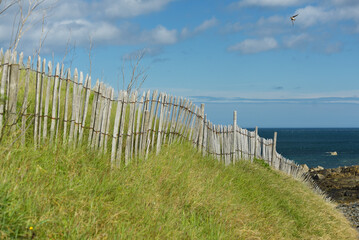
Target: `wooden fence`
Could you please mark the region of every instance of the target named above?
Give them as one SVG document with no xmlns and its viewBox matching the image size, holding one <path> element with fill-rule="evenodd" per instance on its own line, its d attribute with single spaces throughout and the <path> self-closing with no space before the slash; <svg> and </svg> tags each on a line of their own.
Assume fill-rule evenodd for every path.
<svg viewBox="0 0 359 240">
<path fill-rule="evenodd" d="M 1 97 L 0 108 L 0 131 L 1 139 L 11 136 L 23 144 L 34 144 L 35 147 L 46 142 L 53 144 L 61 143 L 70 147 L 75 147 L 83 144 L 98 151 L 111 153 L 111 163 L 115 166 L 128 163 L 140 157 L 147 158 L 150 151 L 160 152 L 162 145 L 180 141 L 189 141 L 205 155 L 210 155 L 227 165 L 243 160 L 252 161 L 256 158 L 262 159 L 274 168 L 296 177 L 306 176 L 301 167 L 276 152 L 276 132 L 273 139 L 264 139 L 258 135 L 258 129 L 251 131 L 240 128 L 237 124 L 237 113 L 234 111 L 233 125 L 223 126 L 214 124 L 208 120 L 205 111 L 204 104 L 197 106 L 188 99 L 172 96 L 165 93 L 152 92 L 148 91 L 140 95 L 135 91 L 129 95 L 124 90 L 115 95 L 114 89 L 97 80 L 93 88 L 90 76 L 79 73 L 76 68 L 72 76 L 70 69 L 64 71 L 63 65 L 58 64 L 53 66 L 50 61 L 46 66 L 46 60 L 38 57 L 36 70 L 31 67 L 31 57 L 27 59 L 26 65 L 23 64 L 23 53 L 17 61 L 17 54 L 7 51 L 4 55 L 1 49 L 0 56 Z"/>
</svg>

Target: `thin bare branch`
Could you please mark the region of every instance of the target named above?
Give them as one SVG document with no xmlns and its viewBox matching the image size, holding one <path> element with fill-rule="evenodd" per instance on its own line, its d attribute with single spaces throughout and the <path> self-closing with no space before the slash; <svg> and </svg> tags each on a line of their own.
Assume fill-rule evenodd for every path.
<svg viewBox="0 0 359 240">
<path fill-rule="evenodd" d="M 10 49 L 16 50 L 24 34 L 28 31 L 35 25 L 42 21 L 44 26 L 45 19 L 50 9 L 54 8 L 56 1 L 52 4 L 45 5 L 46 0 L 30 0 L 26 4 L 24 0 L 12 0 L 18 5 L 18 11 L 14 18 L 13 32 L 10 44 Z M 41 11 L 43 12 L 42 16 L 40 19 L 36 17 L 36 13 Z M 44 40 L 39 44 L 42 46 L 45 39 L 46 39 L 47 34 L 46 32 L 45 38 L 43 34 L 40 40 Z M 27 6 L 26 11 L 24 8 Z M 44 33 L 44 27 L 42 30 Z M 15 29 L 15 24 L 17 26 Z"/>
<path fill-rule="evenodd" d="M 126 60 L 123 61 L 123 64 L 121 68 L 122 75 L 123 89 L 127 89 L 126 90 L 129 95 L 132 91 L 140 89 L 146 80 L 148 76 L 147 74 L 148 68 L 144 68 L 140 65 L 145 55 L 146 51 L 142 50 L 131 56 Z M 129 81 L 126 87 L 126 80 L 125 71 L 126 61 L 129 61 L 129 66 L 131 69 L 131 74 L 129 78 Z"/>
<path fill-rule="evenodd" d="M 89 76 L 91 76 L 92 68 L 92 55 L 93 43 L 93 39 L 91 35 L 89 35 L 89 47 L 88 51 L 89 61 Z"/>
<path fill-rule="evenodd" d="M 7 4 L 6 1 L 4 1 L 0 0 L 0 15 L 3 13 L 15 4 L 16 2 L 15 0 L 11 1 L 9 1 L 11 2 Z M 5 6 L 2 6 L 3 3 Z"/>
</svg>

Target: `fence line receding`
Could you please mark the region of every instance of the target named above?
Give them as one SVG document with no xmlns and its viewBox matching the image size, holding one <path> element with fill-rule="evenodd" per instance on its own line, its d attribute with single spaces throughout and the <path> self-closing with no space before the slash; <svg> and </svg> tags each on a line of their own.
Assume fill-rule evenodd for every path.
<svg viewBox="0 0 359 240">
<path fill-rule="evenodd" d="M 189 141 L 205 155 L 210 155 L 227 165 L 243 160 L 252 161 L 256 158 L 262 159 L 274 168 L 294 176 L 303 175 L 303 170 L 300 166 L 276 152 L 276 132 L 273 139 L 266 139 L 259 136 L 257 127 L 254 131 L 240 128 L 237 124 L 237 112 L 233 116 L 233 124 L 226 126 L 213 124 L 206 116 L 204 104 L 197 106 L 189 99 L 169 95 L 165 93 L 151 92 L 145 92 L 141 95 L 135 91 L 128 95 L 126 91 L 115 92 L 113 88 L 97 80 L 93 87 L 91 77 L 75 70 L 72 74 L 70 69 L 65 70 L 63 65 L 52 63 L 38 57 L 36 69 L 31 68 L 31 57 L 28 58 L 26 64 L 23 63 L 23 54 L 21 53 L 18 61 L 16 52 L 6 51 L 4 55 L 1 49 L 0 56 L 0 75 L 1 79 L 0 94 L 0 134 L 2 138 L 11 135 L 20 136 L 22 144 L 32 144 L 36 146 L 48 142 L 55 145 L 59 143 L 74 147 L 85 144 L 90 148 L 103 152 L 111 152 L 111 163 L 115 166 L 126 164 L 139 157 L 147 158 L 150 151 L 160 152 L 162 145 L 180 141 Z"/>
</svg>

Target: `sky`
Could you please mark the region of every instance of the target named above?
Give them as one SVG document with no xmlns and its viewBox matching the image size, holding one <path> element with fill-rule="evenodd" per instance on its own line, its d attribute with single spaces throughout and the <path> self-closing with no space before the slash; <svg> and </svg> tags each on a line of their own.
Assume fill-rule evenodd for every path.
<svg viewBox="0 0 359 240">
<path fill-rule="evenodd" d="M 329 0 L 325 1 L 299 0 L 119 0 L 45 0 L 44 4 L 38 8 L 28 21 L 29 30 L 24 33 L 17 50 L 31 56 L 39 47 L 40 39 L 44 39 L 40 55 L 48 60 L 62 62 L 68 67 L 87 73 L 91 72 L 92 79 L 100 79 L 117 90 L 123 88 L 122 68 L 127 83 L 130 76 L 131 62 L 138 53 L 145 53 L 140 65 L 148 76 L 141 89 L 159 90 L 172 95 L 189 98 L 198 104 L 204 103 L 208 119 L 217 124 L 232 124 L 234 110 L 238 115 L 238 125 L 242 127 L 359 127 L 359 65 L 357 59 L 359 55 L 359 0 Z M 11 41 L 12 29 L 19 16 L 18 6 L 14 5 L 0 15 L 0 46 L 6 49 Z M 298 13 L 294 24 L 289 18 Z"/>
</svg>

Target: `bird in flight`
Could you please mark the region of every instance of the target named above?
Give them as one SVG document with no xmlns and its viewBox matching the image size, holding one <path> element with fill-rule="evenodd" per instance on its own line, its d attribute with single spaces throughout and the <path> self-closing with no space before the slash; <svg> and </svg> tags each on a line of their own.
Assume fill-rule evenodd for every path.
<svg viewBox="0 0 359 240">
<path fill-rule="evenodd" d="M 294 20 L 295 22 L 296 18 L 299 14 L 297 14 L 290 17 L 290 18 L 292 22 L 292 25 L 294 25 Z"/>
</svg>

